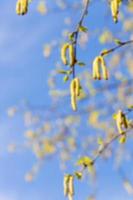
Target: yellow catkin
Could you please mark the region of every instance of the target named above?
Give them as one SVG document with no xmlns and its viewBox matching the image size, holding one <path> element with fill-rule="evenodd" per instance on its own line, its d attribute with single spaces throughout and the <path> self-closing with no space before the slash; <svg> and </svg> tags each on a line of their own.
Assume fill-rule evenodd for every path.
<svg viewBox="0 0 133 200">
<path fill-rule="evenodd" d="M 108 72 L 104 58 L 102 56 L 100 57 L 101 61 L 101 65 L 102 69 L 103 79 L 108 80 L 109 76 L 108 78 Z"/>
<path fill-rule="evenodd" d="M 121 0 L 111 0 L 111 4 L 110 5 L 113 19 L 116 24 L 118 21 L 119 5 L 120 7 Z"/>
<path fill-rule="evenodd" d="M 123 125 L 126 130 L 128 128 L 128 124 L 127 119 L 125 115 L 125 114 L 122 115 L 123 119 Z"/>
<path fill-rule="evenodd" d="M 75 91 L 76 87 L 76 83 L 74 78 L 71 82 L 70 86 L 70 90 L 71 96 L 76 96 L 76 89 Z"/>
<path fill-rule="evenodd" d="M 64 65 L 67 65 L 68 64 L 67 57 L 67 50 L 69 47 L 69 43 L 66 43 L 62 46 L 61 51 L 61 58 Z"/>
<path fill-rule="evenodd" d="M 73 195 L 72 197 L 69 193 L 68 198 L 68 200 L 73 200 Z"/>
<path fill-rule="evenodd" d="M 75 90 L 76 96 L 79 96 L 80 94 L 80 82 L 79 78 L 75 78 Z"/>
<path fill-rule="evenodd" d="M 125 130 L 124 132 L 123 128 L 127 129 L 128 127 L 128 122 L 125 114 L 120 110 L 119 110 L 116 117 L 116 120 L 118 131 L 120 134 L 125 134 Z"/>
<path fill-rule="evenodd" d="M 103 67 L 103 79 L 108 80 L 109 78 L 109 76 L 107 68 L 104 66 Z"/>
<path fill-rule="evenodd" d="M 95 79 L 99 79 L 100 80 L 101 79 L 100 70 L 100 60 L 99 56 L 95 58 L 93 62 L 93 78 Z"/>
<path fill-rule="evenodd" d="M 71 175 L 70 174 L 68 186 L 69 188 L 69 195 L 72 196 L 74 195 L 74 177 Z"/>
<path fill-rule="evenodd" d="M 116 121 L 118 132 L 121 134 L 123 134 L 122 123 L 122 112 L 123 111 L 119 110 L 116 117 Z"/>
<path fill-rule="evenodd" d="M 121 136 L 119 140 L 119 144 L 120 143 L 122 144 L 126 142 L 126 134 L 125 134 Z"/>
<path fill-rule="evenodd" d="M 110 4 L 111 8 L 112 16 L 115 23 L 118 21 L 117 16 L 118 15 L 117 10 L 117 3 L 116 2 L 118 1 L 114 0 L 111 0 L 111 6 Z"/>
<path fill-rule="evenodd" d="M 93 79 L 97 79 L 96 69 L 99 67 L 97 66 L 98 64 L 97 58 L 95 58 L 93 62 Z"/>
<path fill-rule="evenodd" d="M 74 66 L 74 65 L 76 61 L 75 54 L 75 50 L 73 44 L 70 44 L 69 47 L 69 53 L 70 65 L 71 67 Z"/>
<path fill-rule="evenodd" d="M 16 4 L 16 13 L 19 15 L 25 15 L 28 11 L 28 0 L 18 0 Z"/>
<path fill-rule="evenodd" d="M 69 185 L 68 187 L 69 179 L 69 175 L 65 175 L 64 178 L 63 187 L 64 185 L 64 194 L 66 197 L 69 193 Z"/>
<path fill-rule="evenodd" d="M 73 110 L 76 111 L 77 109 L 77 104 L 76 97 L 77 96 L 73 95 L 71 97 L 71 105 Z"/>
<path fill-rule="evenodd" d="M 104 56 L 98 56 L 94 59 L 93 64 L 93 78 L 96 79 L 101 80 L 101 69 L 102 71 L 103 79 L 108 80 L 108 72 L 105 61 L 103 57 Z"/>
<path fill-rule="evenodd" d="M 79 78 L 75 77 L 77 78 L 74 78 L 71 82 L 70 87 L 71 101 L 71 105 L 73 110 L 76 111 L 77 109 L 77 98 L 80 94 L 80 82 Z"/>
</svg>

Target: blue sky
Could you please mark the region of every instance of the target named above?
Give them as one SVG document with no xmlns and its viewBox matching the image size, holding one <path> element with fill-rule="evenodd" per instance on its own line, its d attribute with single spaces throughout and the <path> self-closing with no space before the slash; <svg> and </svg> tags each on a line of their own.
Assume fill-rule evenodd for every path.
<svg viewBox="0 0 133 200">
<path fill-rule="evenodd" d="M 9 1 L 1 0 L 0 5 L 1 9 L 0 14 L 0 92 L 0 142 L 2 150 L 10 141 L 13 142 L 17 139 L 19 142 L 23 137 L 24 126 L 21 120 L 21 116 L 14 120 L 9 120 L 6 115 L 6 111 L 8 107 L 18 104 L 24 100 L 27 100 L 34 104 L 40 105 L 44 104 L 49 105 L 50 99 L 48 95 L 47 76 L 54 67 L 53 65 L 55 60 L 54 56 L 49 60 L 45 60 L 42 52 L 43 44 L 55 38 L 59 38 L 61 29 L 63 25 L 63 17 L 68 15 L 68 13 L 52 13 L 44 18 L 36 12 L 36 8 L 37 2 L 34 0 L 30 7 L 30 11 L 27 16 L 19 17 L 15 14 L 15 6 L 16 0 Z M 0 159 L 0 200 L 64 200 L 62 184 L 63 174 L 60 170 L 58 160 L 54 159 L 44 165 L 36 180 L 30 184 L 26 183 L 23 178 L 25 174 L 36 160 L 30 152 L 21 152 L 20 154 L 10 155 L 1 150 Z M 131 200 L 132 198 L 127 195 L 125 191 L 122 190 L 122 185 L 118 175 L 110 167 L 110 161 L 99 166 L 104 169 L 100 176 L 100 186 L 98 190 L 97 200 Z M 78 191 L 74 200 L 85 200 L 90 193 L 89 185 L 84 182 L 82 183 L 76 183 L 76 188 Z M 90 22 L 90 28 L 95 27 L 97 23 L 95 19 L 97 15 L 90 11 L 93 16 Z M 99 45 L 95 50 L 95 42 L 91 52 L 90 58 L 94 56 L 100 49 Z M 75 24 L 77 20 L 76 17 L 73 19 Z M 102 19 L 98 24 L 103 24 Z M 108 26 L 112 26 L 111 20 Z M 70 13 L 72 17 L 73 12 Z M 119 27 L 117 25 L 116 31 Z M 99 9 L 95 12 L 98 13 Z M 90 51 L 92 48 L 90 45 Z"/>
</svg>

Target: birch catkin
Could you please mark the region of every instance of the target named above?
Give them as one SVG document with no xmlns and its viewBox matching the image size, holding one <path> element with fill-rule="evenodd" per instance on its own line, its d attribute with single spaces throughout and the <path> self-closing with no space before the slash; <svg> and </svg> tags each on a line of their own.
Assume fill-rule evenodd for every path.
<svg viewBox="0 0 133 200">
<path fill-rule="evenodd" d="M 77 98 L 80 94 L 80 82 L 79 78 L 74 78 L 71 82 L 70 87 L 71 101 L 72 108 L 75 112 L 77 109 Z"/>
<path fill-rule="evenodd" d="M 76 83 L 74 78 L 71 82 L 70 87 L 71 101 L 71 105 L 73 110 L 76 111 L 77 109 L 76 95 Z"/>
<path fill-rule="evenodd" d="M 65 175 L 64 178 L 63 187 L 64 185 L 64 195 L 67 196 L 69 192 L 68 181 L 69 183 L 69 175 Z"/>
<path fill-rule="evenodd" d="M 69 57 L 70 63 L 70 67 L 74 66 L 76 61 L 75 54 L 75 50 L 73 44 L 70 44 L 69 47 Z"/>
<path fill-rule="evenodd" d="M 100 68 L 99 63 L 100 61 L 99 56 L 95 58 L 93 62 L 93 78 L 96 79 L 100 79 Z"/>
<path fill-rule="evenodd" d="M 80 82 L 79 78 L 75 78 L 75 91 L 77 98 L 80 94 Z"/>
<path fill-rule="evenodd" d="M 123 124 L 125 129 L 129 128 L 128 127 L 128 124 L 127 119 L 125 114 L 123 114 L 122 118 L 123 116 Z"/>
<path fill-rule="evenodd" d="M 122 124 L 122 112 L 123 111 L 119 110 L 117 115 L 116 118 L 116 122 L 118 130 L 118 131 L 121 135 L 123 133 Z"/>
<path fill-rule="evenodd" d="M 108 80 L 109 76 L 108 78 L 108 72 L 104 58 L 101 56 L 101 65 L 102 69 L 103 79 Z"/>
<path fill-rule="evenodd" d="M 118 21 L 119 7 L 121 3 L 121 0 L 111 0 L 111 4 L 110 5 L 113 19 L 116 24 Z"/>
<path fill-rule="evenodd" d="M 125 134 L 125 130 L 124 132 L 123 128 L 126 129 L 128 128 L 128 124 L 126 116 L 121 110 L 119 110 L 116 116 L 116 122 L 119 134 L 120 133 L 121 134 Z"/>
<path fill-rule="evenodd" d="M 76 111 L 77 109 L 77 104 L 76 97 L 77 96 L 73 95 L 71 97 L 71 105 L 73 110 Z"/>
<path fill-rule="evenodd" d="M 69 200 L 73 200 L 74 190 L 74 176 L 72 175 L 68 175 L 70 174 L 64 176 L 64 184 L 63 182 L 64 188 L 64 195 L 68 197 Z"/>
<path fill-rule="evenodd" d="M 108 80 L 108 72 L 105 61 L 103 57 L 104 56 L 98 56 L 94 59 L 93 64 L 93 78 L 96 79 L 101 80 L 102 77 L 104 80 Z M 104 76 L 101 76 L 101 69 L 102 71 L 102 75 Z"/>
<path fill-rule="evenodd" d="M 28 11 L 28 0 L 18 0 L 16 4 L 16 13 L 19 15 L 25 15 Z"/>
<path fill-rule="evenodd" d="M 66 43 L 62 46 L 61 51 L 61 58 L 64 65 L 67 65 L 68 64 L 67 55 L 67 51 L 69 47 L 69 43 Z"/>
<path fill-rule="evenodd" d="M 74 178 L 71 174 L 69 178 L 69 184 L 68 182 L 69 186 L 69 195 L 72 196 L 74 195 Z"/>
<path fill-rule="evenodd" d="M 120 143 L 122 144 L 126 142 L 126 134 L 125 134 L 121 136 L 119 140 L 119 144 Z"/>
</svg>

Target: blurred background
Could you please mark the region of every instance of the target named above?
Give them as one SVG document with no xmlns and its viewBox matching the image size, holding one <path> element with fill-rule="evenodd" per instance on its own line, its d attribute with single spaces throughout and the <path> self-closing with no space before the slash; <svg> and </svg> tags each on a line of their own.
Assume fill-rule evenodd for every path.
<svg viewBox="0 0 133 200">
<path fill-rule="evenodd" d="M 78 110 L 75 114 L 71 108 L 70 102 L 69 87 L 70 81 L 64 82 L 64 74 L 58 74 L 59 70 L 66 69 L 62 64 L 60 60 L 60 49 L 62 44 L 68 40 L 68 33 L 73 32 L 80 18 L 85 1 L 77 0 L 44 0 L 34 0 L 30 3 L 28 13 L 23 16 L 18 16 L 15 10 L 16 4 L 16 0 L 9 1 L 1 0 L 0 5 L 1 9 L 0 14 L 0 117 L 0 200 L 61 200 L 65 199 L 63 192 L 63 177 L 65 173 L 73 173 L 76 167 L 75 163 L 80 156 L 87 155 L 93 156 L 98 146 L 97 141 L 97 137 L 102 137 L 105 141 L 111 133 L 117 133 L 115 122 L 112 116 L 120 108 L 125 110 L 131 106 L 133 98 L 132 94 L 133 86 L 132 78 L 133 76 L 133 49 L 132 45 L 126 46 L 108 56 L 106 60 L 110 75 L 109 81 L 94 81 L 92 78 L 92 60 L 104 49 L 114 48 L 116 39 L 123 41 L 133 39 L 133 5 L 132 1 L 124 1 L 120 9 L 118 24 L 114 24 L 112 19 L 109 5 L 107 1 L 102 1 L 95 0 L 91 1 L 88 14 L 83 24 L 88 28 L 88 32 L 79 34 L 78 49 L 78 57 L 80 61 L 85 62 L 86 66 L 77 66 L 76 71 L 81 80 L 82 86 L 84 90 L 78 104 Z M 117 141 L 105 151 L 96 164 L 96 173 L 94 177 L 89 176 L 87 173 L 82 181 L 75 180 L 75 200 L 129 200 L 133 199 L 133 172 L 132 168 L 133 160 L 132 134 L 129 134 L 126 144 L 122 145 Z M 128 118 L 132 120 L 132 114 L 129 113 Z"/>
</svg>

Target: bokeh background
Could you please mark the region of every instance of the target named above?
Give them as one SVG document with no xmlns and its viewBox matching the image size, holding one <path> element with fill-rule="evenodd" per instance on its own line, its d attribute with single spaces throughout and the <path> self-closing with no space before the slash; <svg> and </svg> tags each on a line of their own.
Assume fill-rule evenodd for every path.
<svg viewBox="0 0 133 200">
<path fill-rule="evenodd" d="M 57 1 L 51 0 L 43 2 L 47 7 L 39 7 L 41 1 L 35 0 L 30 4 L 28 14 L 24 16 L 17 16 L 15 10 L 16 0 L 1 0 L 0 3 L 0 89 L 0 200 L 61 200 L 65 199 L 63 192 L 63 177 L 65 172 L 73 171 L 74 164 L 69 166 L 65 169 L 61 170 L 60 165 L 60 160 L 58 156 L 52 156 L 44 161 L 43 165 L 37 174 L 36 178 L 29 183 L 25 179 L 25 175 L 36 162 L 36 158 L 32 151 L 25 149 L 23 145 L 25 138 L 24 133 L 27 128 L 25 124 L 23 115 L 25 111 L 40 108 L 42 114 L 50 110 L 53 100 L 50 95 L 48 83 L 48 79 L 56 68 L 61 66 L 60 61 L 60 44 L 66 40 L 67 31 L 73 31 L 79 19 L 81 12 L 81 1 Z M 85 47 L 81 45 L 78 56 L 88 64 L 86 69 L 91 74 L 90 65 L 92 60 L 106 45 L 102 43 L 103 47 L 98 41 L 97 34 L 102 34 L 106 26 L 112 31 L 114 38 L 118 36 L 122 39 L 126 40 L 130 39 L 131 35 L 130 30 L 125 33 L 122 32 L 123 28 L 122 15 L 120 22 L 115 26 L 113 22 L 109 10 L 109 6 L 103 1 L 95 1 L 90 6 L 88 17 L 85 22 L 89 32 L 88 36 L 84 35 L 81 39 L 87 43 Z M 104 161 L 99 160 L 98 167 L 99 171 L 98 176 L 98 180 L 93 191 L 88 179 L 80 182 L 76 181 L 75 189 L 76 191 L 75 200 L 80 200 L 87 199 L 91 194 L 96 193 L 96 200 L 131 200 L 133 197 L 128 194 L 123 188 L 123 184 L 120 174 L 116 172 L 113 163 L 114 158 L 111 158 Z M 57 115 L 51 112 L 53 116 L 53 122 L 62 113 L 72 114 L 70 106 L 69 97 L 64 97 L 59 105 L 56 101 L 56 109 Z M 69 83 L 63 84 L 61 75 L 57 75 L 57 86 L 64 91 L 68 88 Z M 125 172 L 132 181 L 133 175 L 130 169 L 132 166 L 132 160 L 129 160 L 125 165 Z M 13 155 L 8 152 L 9 144 L 17 144 L 17 150 Z M 80 127 L 80 134 L 84 134 L 83 132 L 89 131 L 94 133 L 93 129 L 89 129 L 83 126 Z M 13 117 L 9 117 L 11 109 L 18 109 L 17 114 Z M 112 114 L 117 106 L 110 105 Z M 122 9 L 124 13 L 127 8 L 126 2 Z M 83 102 L 79 104 L 79 108 L 87 104 Z M 120 72 L 116 76 L 117 78 L 121 77 Z M 112 75 L 112 82 L 116 83 Z M 75 154 L 80 156 L 80 151 Z M 100 101 L 104 97 L 98 97 Z M 91 105 L 91 99 L 89 99 L 89 105 Z M 79 73 L 83 68 L 79 68 Z M 115 90 L 112 94 L 116 95 Z M 131 150 L 131 144 L 128 144 Z M 133 19 L 131 14 L 130 20 Z M 131 81 L 129 86 L 132 86 Z M 77 140 L 80 141 L 80 136 Z M 124 71 L 122 73 L 128 73 Z M 97 99 L 93 99 L 95 102 Z"/>
</svg>

